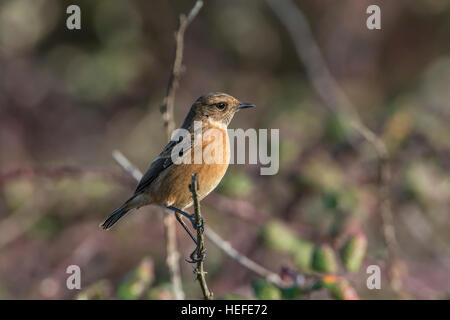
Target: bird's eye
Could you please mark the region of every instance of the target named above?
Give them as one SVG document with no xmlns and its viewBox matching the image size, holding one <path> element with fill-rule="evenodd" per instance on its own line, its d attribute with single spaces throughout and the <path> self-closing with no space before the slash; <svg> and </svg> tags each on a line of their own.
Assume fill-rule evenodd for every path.
<svg viewBox="0 0 450 320">
<path fill-rule="evenodd" d="M 217 103 L 215 104 L 217 108 L 222 110 L 223 109 L 227 106 L 227 104 L 222 102 L 221 103 Z"/>
</svg>

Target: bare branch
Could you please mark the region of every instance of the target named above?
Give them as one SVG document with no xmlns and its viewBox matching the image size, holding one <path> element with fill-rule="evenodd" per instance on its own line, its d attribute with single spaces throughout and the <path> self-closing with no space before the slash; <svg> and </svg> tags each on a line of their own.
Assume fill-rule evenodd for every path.
<svg viewBox="0 0 450 320">
<path fill-rule="evenodd" d="M 116 162 L 120 164 L 125 171 L 131 175 L 134 179 L 138 181 L 142 179 L 142 174 L 137 167 L 134 166 L 119 150 L 114 150 L 112 153 L 113 158 L 117 161 Z"/>
<path fill-rule="evenodd" d="M 230 257 L 236 261 L 242 266 L 256 274 L 267 281 L 272 283 L 281 287 L 283 285 L 282 282 L 281 277 L 277 274 L 271 271 L 251 260 L 247 257 L 243 255 L 233 248 L 230 243 L 221 238 L 215 231 L 209 228 L 205 232 L 208 239 L 211 241 L 225 253 Z"/>
<path fill-rule="evenodd" d="M 179 83 L 183 69 L 182 60 L 183 60 L 184 42 L 184 35 L 186 30 L 190 24 L 196 17 L 203 5 L 203 1 L 197 0 L 187 17 L 183 14 L 179 16 L 179 27 L 175 34 L 176 47 L 175 58 L 167 89 L 166 96 L 161 107 L 161 111 L 168 138 L 169 140 L 173 130 L 175 129 L 175 124 L 173 115 L 174 111 L 175 96 Z"/>
<path fill-rule="evenodd" d="M 194 272 L 200 284 L 201 289 L 205 300 L 211 300 L 213 297 L 213 295 L 208 288 L 206 281 L 204 267 L 205 250 L 204 241 L 203 229 L 204 227 L 201 214 L 199 200 L 197 195 L 198 187 L 198 175 L 193 173 L 191 185 L 190 184 L 189 188 L 192 194 L 196 227 L 197 227 L 197 246 L 196 250 L 197 260 L 197 266 Z"/>
<path fill-rule="evenodd" d="M 174 221 L 172 215 L 164 215 L 163 221 L 165 229 L 166 245 L 166 250 L 167 254 L 166 261 L 170 273 L 173 291 L 176 300 L 183 300 L 185 296 L 184 292 L 182 288 L 182 284 L 179 263 L 180 255 L 177 248 L 176 235 L 176 230 Z"/>
<path fill-rule="evenodd" d="M 182 64 L 184 45 L 184 35 L 187 28 L 199 12 L 203 5 L 203 1 L 198 0 L 187 16 L 180 15 L 178 28 L 175 34 L 176 47 L 175 48 L 175 58 L 167 89 L 166 96 L 161 107 L 161 111 L 168 140 L 171 138 L 171 132 L 175 129 L 174 112 L 175 94 L 178 87 L 182 71 Z M 171 276 L 172 285 L 176 299 L 184 299 L 184 294 L 181 281 L 179 261 L 179 254 L 177 248 L 175 222 L 172 215 L 164 215 L 164 221 L 166 239 L 167 263 Z"/>
</svg>

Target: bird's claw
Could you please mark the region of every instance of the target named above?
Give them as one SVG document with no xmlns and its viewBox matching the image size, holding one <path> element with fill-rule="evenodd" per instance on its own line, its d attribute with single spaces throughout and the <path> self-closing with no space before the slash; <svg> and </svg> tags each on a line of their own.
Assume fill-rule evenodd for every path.
<svg viewBox="0 0 450 320">
<path fill-rule="evenodd" d="M 201 253 L 201 254 L 196 257 L 193 256 L 196 254 L 197 254 L 198 248 L 199 247 L 196 247 L 193 252 L 189 255 L 190 260 L 186 259 L 184 260 L 189 263 L 194 263 L 203 262 L 206 256 L 206 249 L 203 249 Z"/>
<path fill-rule="evenodd" d="M 204 231 L 204 219 L 205 218 L 201 217 L 201 221 L 200 225 L 198 225 L 194 214 L 192 214 L 189 218 L 190 221 L 192 225 L 195 230 L 198 230 L 199 227 L 203 233 Z"/>
</svg>

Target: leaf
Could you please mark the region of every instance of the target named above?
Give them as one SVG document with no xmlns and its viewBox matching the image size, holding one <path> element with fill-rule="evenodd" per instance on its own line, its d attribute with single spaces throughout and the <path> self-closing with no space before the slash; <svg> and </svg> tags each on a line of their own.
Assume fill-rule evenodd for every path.
<svg viewBox="0 0 450 320">
<path fill-rule="evenodd" d="M 260 279 L 253 282 L 252 285 L 254 293 L 257 299 L 264 300 L 277 300 L 281 299 L 282 295 L 280 289 L 274 285 L 269 283 L 264 280 Z"/>
<path fill-rule="evenodd" d="M 293 256 L 294 264 L 301 270 L 306 272 L 311 270 L 312 261 L 315 247 L 314 244 L 308 241 L 298 240 L 297 243 L 295 251 L 293 252 Z"/>
<path fill-rule="evenodd" d="M 295 252 L 296 248 L 298 244 L 298 239 L 288 227 L 280 222 L 276 221 L 270 221 L 264 225 L 261 234 L 262 240 L 265 245 L 270 248 L 278 251 L 291 253 Z"/>
<path fill-rule="evenodd" d="M 334 273 L 338 270 L 338 265 L 336 260 L 336 256 L 332 248 L 328 245 L 322 245 L 320 246 L 316 246 L 313 256 L 312 267 L 315 271 L 326 273 Z"/>
<path fill-rule="evenodd" d="M 303 289 L 296 285 L 293 285 L 295 286 L 284 288 L 282 288 L 281 291 L 283 299 L 297 299 L 301 298 L 304 294 L 305 293 Z"/>
<path fill-rule="evenodd" d="M 355 274 L 360 268 L 366 252 L 367 246 L 367 239 L 365 235 L 361 233 L 358 233 L 348 239 L 344 245 L 341 250 L 341 256 L 343 263 L 347 270 Z"/>
</svg>

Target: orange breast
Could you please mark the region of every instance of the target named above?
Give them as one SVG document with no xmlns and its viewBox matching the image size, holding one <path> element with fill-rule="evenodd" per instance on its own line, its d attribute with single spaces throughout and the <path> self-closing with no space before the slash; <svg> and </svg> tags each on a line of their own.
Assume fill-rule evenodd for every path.
<svg viewBox="0 0 450 320">
<path fill-rule="evenodd" d="M 204 130 L 202 143 L 197 145 L 197 150 L 191 151 L 191 163 L 187 164 L 172 165 L 159 176 L 150 190 L 150 197 L 153 203 L 168 206 L 174 206 L 180 209 L 184 209 L 192 204 L 192 198 L 188 187 L 191 182 L 193 173 L 197 173 L 199 178 L 199 198 L 202 199 L 210 193 L 219 183 L 226 172 L 229 162 L 230 151 L 228 135 L 225 129 L 218 127 L 210 127 L 214 130 Z M 200 145 L 201 147 L 202 159 L 201 163 L 194 163 L 194 152 L 200 152 Z"/>
</svg>

